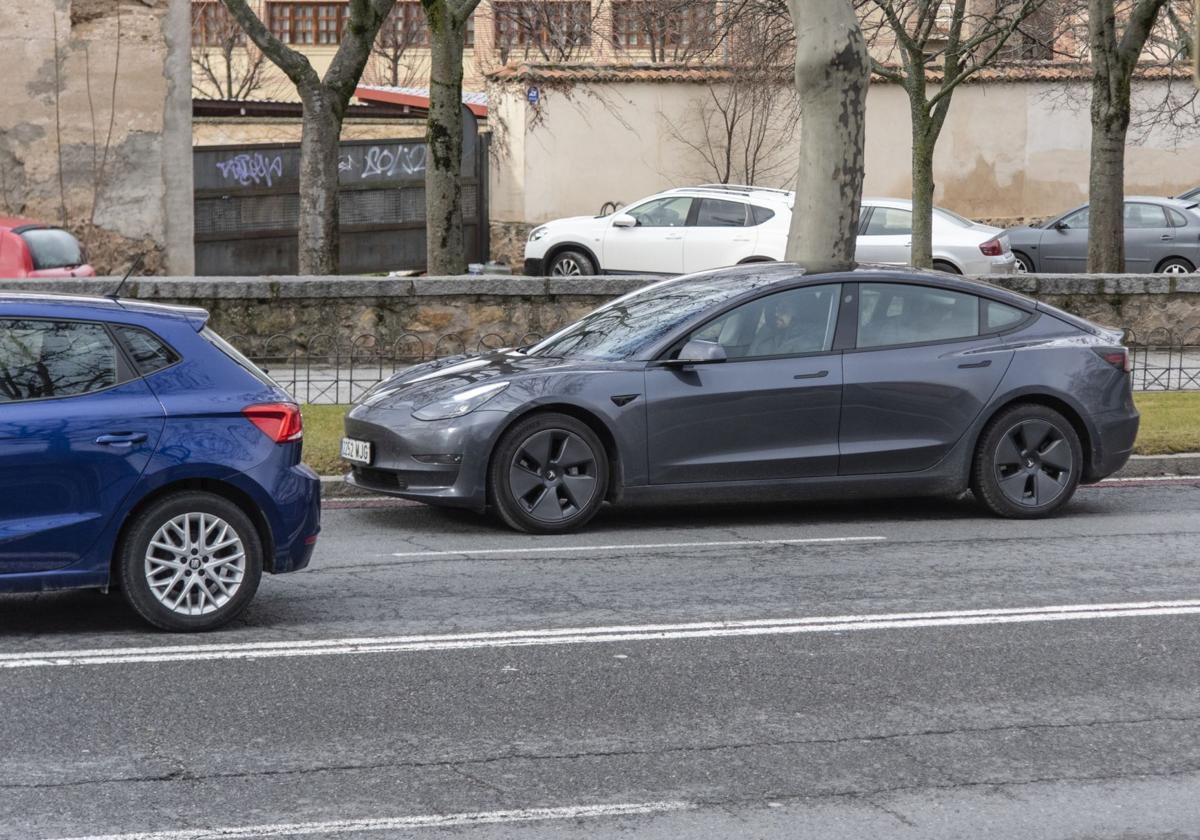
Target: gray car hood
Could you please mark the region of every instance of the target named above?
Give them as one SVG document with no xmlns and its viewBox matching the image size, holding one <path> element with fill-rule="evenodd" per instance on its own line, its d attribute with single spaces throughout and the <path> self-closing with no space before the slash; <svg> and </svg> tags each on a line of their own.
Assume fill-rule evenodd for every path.
<svg viewBox="0 0 1200 840">
<path fill-rule="evenodd" d="M 558 358 L 530 356 L 513 350 L 500 350 L 488 354 L 472 356 L 462 355 L 420 364 L 396 374 L 373 388 L 360 400 L 360 404 L 378 408 L 398 408 L 419 407 L 460 389 L 487 382 L 518 378 L 540 373 L 561 372 L 584 369 L 594 369 L 597 364 Z"/>
</svg>

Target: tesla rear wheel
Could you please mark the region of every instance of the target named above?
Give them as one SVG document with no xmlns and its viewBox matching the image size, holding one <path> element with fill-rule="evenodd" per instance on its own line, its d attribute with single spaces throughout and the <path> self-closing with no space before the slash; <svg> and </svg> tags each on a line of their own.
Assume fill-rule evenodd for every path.
<svg viewBox="0 0 1200 840">
<path fill-rule="evenodd" d="M 1180 274 L 1189 274 L 1195 271 L 1195 267 L 1187 260 L 1179 257 L 1172 257 L 1163 261 L 1157 268 L 1157 273 Z"/>
<path fill-rule="evenodd" d="M 608 480 L 608 459 L 603 444 L 586 424 L 567 415 L 548 413 L 534 415 L 517 423 L 503 435 L 496 448 L 489 471 L 489 494 L 502 521 L 516 530 L 532 533 L 559 533 L 579 528 L 593 518 L 606 496 Z"/>
<path fill-rule="evenodd" d="M 238 615 L 254 596 L 262 574 L 263 552 L 257 530 L 243 511 L 225 498 L 209 493 L 188 491 L 171 495 L 153 504 L 132 523 L 120 549 L 118 570 L 122 589 L 134 610 L 149 623 L 170 631 L 205 631 L 222 626 Z"/>
<path fill-rule="evenodd" d="M 1041 405 L 1021 404 L 1007 409 L 991 421 L 981 437 L 973 466 L 972 489 L 984 506 L 996 515 L 1013 518 L 1034 518 L 1047 516 L 1057 511 L 1071 499 L 1079 483 L 1083 461 L 1080 440 L 1071 423 L 1057 411 Z"/>
<path fill-rule="evenodd" d="M 552 276 L 566 277 L 595 275 L 596 271 L 591 259 L 585 254 L 576 250 L 567 250 L 557 253 L 548 265 L 548 274 Z"/>
<path fill-rule="evenodd" d="M 1032 262 L 1028 256 L 1021 252 L 1013 250 L 1013 254 L 1015 259 L 1014 268 L 1014 272 L 1019 274 L 1032 273 L 1034 270 Z"/>
</svg>

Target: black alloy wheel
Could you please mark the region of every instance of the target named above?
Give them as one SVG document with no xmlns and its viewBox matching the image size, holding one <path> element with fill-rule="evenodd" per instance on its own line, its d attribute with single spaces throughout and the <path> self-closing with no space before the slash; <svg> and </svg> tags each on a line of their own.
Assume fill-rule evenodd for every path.
<svg viewBox="0 0 1200 840">
<path fill-rule="evenodd" d="M 570 416 L 558 414 L 539 414 L 520 422 L 502 437 L 493 459 L 489 484 L 496 509 L 506 524 L 518 530 L 539 533 L 555 533 L 578 527 L 592 518 L 603 501 L 607 490 L 608 462 L 603 445 L 587 425 Z"/>
<path fill-rule="evenodd" d="M 992 421 L 982 437 L 973 472 L 973 489 L 985 506 L 998 515 L 1017 518 L 1030 518 L 1048 515 L 1069 501 L 1078 485 L 1082 464 L 1082 451 L 1078 436 L 1071 424 L 1057 411 L 1041 405 L 1018 405 L 1006 411 Z"/>
</svg>

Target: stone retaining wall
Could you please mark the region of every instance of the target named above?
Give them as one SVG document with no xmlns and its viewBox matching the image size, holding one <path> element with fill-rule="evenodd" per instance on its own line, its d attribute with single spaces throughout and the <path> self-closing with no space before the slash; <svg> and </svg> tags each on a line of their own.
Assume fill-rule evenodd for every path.
<svg viewBox="0 0 1200 840">
<path fill-rule="evenodd" d="M 300 344 L 322 334 L 348 340 L 365 334 L 390 343 L 415 335 L 431 348 L 448 336 L 452 343 L 473 349 L 483 337 L 499 343 L 517 343 L 527 336 L 543 336 L 614 297 L 653 281 L 652 277 L 612 276 L 565 279 L 512 276 L 392 278 L 345 277 L 179 278 L 131 278 L 123 292 L 130 298 L 202 306 L 210 311 L 215 330 L 259 342 L 278 334 Z M 1200 343 L 1200 275 L 1016 275 L 999 280 L 1002 284 L 1094 321 L 1131 330 L 1139 343 Z M 97 295 L 109 293 L 118 282 L 113 278 L 60 281 L 0 280 L 0 289 Z"/>
</svg>

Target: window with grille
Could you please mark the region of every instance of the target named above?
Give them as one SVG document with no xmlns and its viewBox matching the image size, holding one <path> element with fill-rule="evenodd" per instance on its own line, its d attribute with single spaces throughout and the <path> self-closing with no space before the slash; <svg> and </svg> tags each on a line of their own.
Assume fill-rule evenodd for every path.
<svg viewBox="0 0 1200 840">
<path fill-rule="evenodd" d="M 419 0 L 401 0 L 395 6 L 380 31 L 380 41 L 385 47 L 400 46 L 409 46 L 428 47 L 430 43 L 429 32 L 424 11 Z M 474 46 L 475 19 L 473 14 L 467 18 L 465 30 L 465 46 L 469 48 Z"/>
<path fill-rule="evenodd" d="M 193 46 L 222 46 L 231 39 L 236 43 L 242 43 L 244 39 L 240 26 L 221 3 L 211 0 L 192 4 L 192 33 L 191 38 Z"/>
<path fill-rule="evenodd" d="M 613 40 L 618 49 L 631 50 L 649 49 L 653 46 L 676 48 L 705 46 L 711 43 L 715 9 L 711 4 L 688 2 L 680 0 L 617 0 L 612 4 Z"/>
<path fill-rule="evenodd" d="M 347 3 L 279 2 L 270 2 L 268 6 L 268 25 L 272 33 L 284 43 L 300 45 L 339 45 L 348 13 Z"/>
<path fill-rule="evenodd" d="M 547 2 L 518 2 L 494 2 L 495 38 L 497 46 L 507 48 L 540 47 L 568 47 L 591 46 L 591 3 L 572 0 L 551 0 Z"/>
</svg>

